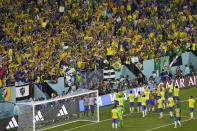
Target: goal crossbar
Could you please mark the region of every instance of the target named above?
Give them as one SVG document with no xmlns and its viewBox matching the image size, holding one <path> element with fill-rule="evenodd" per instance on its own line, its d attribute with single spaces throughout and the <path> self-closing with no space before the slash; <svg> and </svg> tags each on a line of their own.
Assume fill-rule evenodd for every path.
<svg viewBox="0 0 197 131">
<path fill-rule="evenodd" d="M 87 91 L 82 93 L 70 95 L 68 96 L 62 96 L 57 98 L 53 98 L 46 100 L 42 101 L 38 101 L 26 102 L 17 103 L 15 104 L 24 105 L 39 105 L 52 102 L 55 101 L 64 100 L 62 99 L 67 99 L 79 96 L 81 96 L 93 93 L 97 93 L 98 94 L 98 90 L 93 90 L 91 91 Z M 96 96 L 98 97 L 98 95 Z"/>
</svg>

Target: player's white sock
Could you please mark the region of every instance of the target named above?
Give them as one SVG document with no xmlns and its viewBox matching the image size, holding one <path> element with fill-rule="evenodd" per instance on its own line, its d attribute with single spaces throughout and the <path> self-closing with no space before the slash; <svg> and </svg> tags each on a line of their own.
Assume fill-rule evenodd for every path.
<svg viewBox="0 0 197 131">
<path fill-rule="evenodd" d="M 114 128 L 114 123 L 112 123 L 112 128 Z"/>
<path fill-rule="evenodd" d="M 166 103 L 166 107 L 168 108 L 168 103 Z"/>
<path fill-rule="evenodd" d="M 191 112 L 190 115 L 193 120 L 193 112 Z"/>
<path fill-rule="evenodd" d="M 154 111 L 154 105 L 152 108 L 152 111 Z"/>
<path fill-rule="evenodd" d="M 150 105 L 149 107 L 149 111 L 151 111 Z"/>
<path fill-rule="evenodd" d="M 147 114 L 147 110 L 145 110 L 145 117 Z"/>
<path fill-rule="evenodd" d="M 130 113 L 132 110 L 130 106 L 130 108 Z"/>
<path fill-rule="evenodd" d="M 145 117 L 145 111 L 142 111 L 142 117 Z"/>
<path fill-rule="evenodd" d="M 115 125 L 116 130 L 118 126 L 116 122 Z"/>
<path fill-rule="evenodd" d="M 163 106 L 165 110 L 165 102 L 163 105 Z"/>
<path fill-rule="evenodd" d="M 163 117 L 163 112 L 160 112 L 160 117 Z"/>
<path fill-rule="evenodd" d="M 173 117 L 173 114 L 171 110 L 170 112 L 169 112 L 171 117 Z"/>
<path fill-rule="evenodd" d="M 174 126 L 175 124 L 174 128 L 177 128 L 177 123 L 178 122 L 174 121 Z"/>
<path fill-rule="evenodd" d="M 180 126 L 181 128 L 181 122 L 179 120 L 178 123 Z"/>
<path fill-rule="evenodd" d="M 132 112 L 134 112 L 134 107 L 132 107 Z"/>
<path fill-rule="evenodd" d="M 139 113 L 139 107 L 138 105 L 137 110 Z"/>
</svg>

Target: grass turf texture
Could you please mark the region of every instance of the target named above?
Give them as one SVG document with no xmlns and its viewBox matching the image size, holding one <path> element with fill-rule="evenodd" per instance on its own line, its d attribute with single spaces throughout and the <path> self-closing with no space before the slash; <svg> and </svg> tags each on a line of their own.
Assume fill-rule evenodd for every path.
<svg viewBox="0 0 197 131">
<path fill-rule="evenodd" d="M 148 131 L 152 130 L 157 131 L 192 131 L 196 130 L 197 126 L 197 119 L 194 120 L 189 120 L 190 114 L 188 105 L 188 101 L 186 101 L 191 94 L 194 98 L 197 98 L 197 87 L 192 87 L 188 88 L 185 88 L 180 90 L 180 100 L 185 102 L 181 102 L 181 106 L 182 114 L 181 112 L 182 117 L 181 119 L 182 123 L 182 127 L 181 129 L 177 123 L 177 129 L 174 129 L 174 119 L 169 117 L 169 112 L 166 108 L 164 111 L 164 117 L 163 119 L 159 119 L 159 113 L 156 111 L 152 113 L 148 113 L 148 115 L 144 118 L 142 118 L 142 113 L 137 113 L 136 104 L 135 102 L 135 113 L 131 115 L 129 113 L 129 106 L 127 101 L 125 104 L 125 112 L 123 128 L 119 128 L 118 131 L 128 131 L 132 130 L 137 131 Z M 87 122 L 77 122 L 53 128 L 45 130 L 46 131 L 113 131 L 112 127 L 111 114 L 112 105 L 109 106 L 103 107 L 100 108 L 100 121 L 99 123 Z M 197 118 L 197 110 L 194 110 L 194 117 L 196 117 Z M 52 125 L 55 126 L 57 125 Z"/>
</svg>

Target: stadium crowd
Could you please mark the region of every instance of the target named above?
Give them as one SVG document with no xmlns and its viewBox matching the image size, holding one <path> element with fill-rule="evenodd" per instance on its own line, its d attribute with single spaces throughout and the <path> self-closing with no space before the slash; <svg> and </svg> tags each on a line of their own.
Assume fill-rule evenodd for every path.
<svg viewBox="0 0 197 131">
<path fill-rule="evenodd" d="M 102 68 L 105 66 L 109 66 L 116 61 L 120 61 L 123 63 L 130 63 L 132 57 L 136 56 L 141 60 L 156 58 L 163 56 L 174 54 L 180 55 L 183 51 L 195 51 L 197 44 L 196 32 L 197 14 L 196 10 L 197 4 L 196 0 L 119 0 L 31 0 L 22 0 L 18 1 L 12 0 L 0 0 L 0 65 L 1 69 L 0 78 L 0 87 L 20 82 L 34 82 L 39 83 L 39 81 L 49 79 L 54 75 L 63 76 L 63 66 L 66 65 L 75 68 L 79 70 L 84 69 L 91 69 L 95 67 Z"/>
</svg>

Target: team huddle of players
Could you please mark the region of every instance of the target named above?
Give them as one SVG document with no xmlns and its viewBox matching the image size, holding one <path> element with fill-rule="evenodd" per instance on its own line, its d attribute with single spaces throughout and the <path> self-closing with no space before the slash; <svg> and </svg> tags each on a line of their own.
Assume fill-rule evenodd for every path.
<svg viewBox="0 0 197 131">
<path fill-rule="evenodd" d="M 173 116 L 173 109 L 174 111 L 174 124 L 175 124 L 174 128 L 177 128 L 177 122 L 181 127 L 181 121 L 180 123 L 181 115 L 181 105 L 179 97 L 179 89 L 176 85 L 173 89 L 173 85 L 171 81 L 167 88 L 164 88 L 164 84 L 160 83 L 158 87 L 156 85 L 151 91 L 148 86 L 143 89 L 143 93 L 138 92 L 136 98 L 131 89 L 129 96 L 128 94 L 128 96 L 130 113 L 134 113 L 134 102 L 137 102 L 137 110 L 138 114 L 141 110 L 142 114 L 142 117 L 146 117 L 148 112 L 153 111 L 155 111 L 155 107 L 157 107 L 158 111 L 159 113 L 160 111 L 160 119 L 164 118 L 163 117 L 163 110 L 167 108 L 168 108 L 171 119 Z M 115 100 L 114 98 L 115 105 L 112 110 L 112 128 L 116 129 L 119 127 L 121 128 L 123 125 L 124 102 L 124 92 L 115 92 L 114 94 L 115 96 Z M 193 114 L 195 102 L 195 100 L 191 95 L 188 100 L 189 103 L 190 119 L 193 120 Z"/>
</svg>

